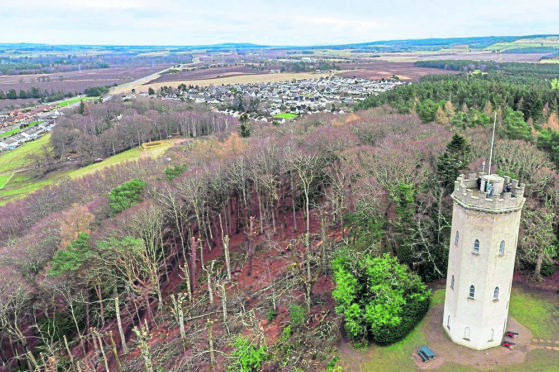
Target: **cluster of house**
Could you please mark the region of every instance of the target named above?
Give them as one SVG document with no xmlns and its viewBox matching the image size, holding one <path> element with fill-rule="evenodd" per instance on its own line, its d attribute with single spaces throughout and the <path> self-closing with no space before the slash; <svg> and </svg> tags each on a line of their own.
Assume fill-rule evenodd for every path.
<svg viewBox="0 0 559 372">
<path fill-rule="evenodd" d="M 34 115 L 30 115 L 24 120 L 19 120 L 0 129 L 0 151 L 8 150 L 12 150 L 20 146 L 24 143 L 34 140 L 49 132 L 54 128 L 56 118 L 62 114 L 57 110 L 35 113 Z"/>
<path fill-rule="evenodd" d="M 324 111 L 336 111 L 353 105 L 358 101 L 393 88 L 402 83 L 394 80 L 371 80 L 356 78 L 348 78 L 337 76 L 310 79 L 275 82 L 237 84 L 201 87 L 188 87 L 184 90 L 177 89 L 165 99 L 181 99 L 214 106 L 220 110 L 236 116 L 248 111 L 254 118 L 266 120 L 282 113 L 301 114 Z"/>
</svg>

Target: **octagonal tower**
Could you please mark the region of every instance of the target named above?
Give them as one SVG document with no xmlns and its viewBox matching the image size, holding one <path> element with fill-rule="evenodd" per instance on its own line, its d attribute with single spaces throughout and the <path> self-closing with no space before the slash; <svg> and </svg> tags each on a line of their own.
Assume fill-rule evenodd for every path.
<svg viewBox="0 0 559 372">
<path fill-rule="evenodd" d="M 443 327 L 453 342 L 474 349 L 481 350 L 500 345 L 507 326 L 508 313 L 521 211 L 525 201 L 523 185 L 508 177 L 473 173 L 468 176 L 460 175 L 456 181 L 452 197 L 454 202 L 444 310 Z"/>
</svg>

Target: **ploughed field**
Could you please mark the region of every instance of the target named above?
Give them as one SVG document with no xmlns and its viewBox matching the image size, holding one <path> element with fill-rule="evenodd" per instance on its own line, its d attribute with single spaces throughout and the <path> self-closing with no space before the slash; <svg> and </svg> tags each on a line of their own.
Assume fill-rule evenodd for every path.
<svg viewBox="0 0 559 372">
<path fill-rule="evenodd" d="M 224 67 L 220 67 L 191 70 L 182 70 L 175 72 L 171 69 L 171 72 L 162 74 L 158 77 L 150 81 L 149 84 L 153 83 L 174 82 L 184 80 L 186 81 L 197 80 L 216 79 L 228 76 L 252 74 L 260 74 L 268 72 L 245 66 L 226 66 Z"/>
<path fill-rule="evenodd" d="M 29 90 L 33 87 L 37 88 L 42 92 L 45 90 L 50 91 L 67 93 L 81 92 L 88 87 L 107 86 L 125 83 L 162 70 L 169 65 L 141 65 L 139 66 L 122 66 L 88 70 L 76 71 L 48 74 L 16 75 L 0 75 L 0 90 L 7 91 L 14 89 L 19 93 L 20 90 Z M 18 100 L 0 100 L 0 104 L 12 102 L 16 104 Z"/>
<path fill-rule="evenodd" d="M 359 63 L 342 63 L 338 64 L 340 69 L 345 71 L 338 75 L 351 78 L 359 78 L 375 80 L 383 78 L 389 78 L 394 75 L 398 76 L 401 80 L 407 80 L 416 81 L 421 77 L 426 75 L 456 73 L 454 72 L 438 69 L 419 67 L 410 62 L 394 62 L 382 61 L 378 61 Z"/>
</svg>

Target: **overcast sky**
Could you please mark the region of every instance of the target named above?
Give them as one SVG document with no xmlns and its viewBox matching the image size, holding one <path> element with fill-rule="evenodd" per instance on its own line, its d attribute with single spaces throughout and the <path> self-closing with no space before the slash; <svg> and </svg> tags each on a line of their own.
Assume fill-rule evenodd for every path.
<svg viewBox="0 0 559 372">
<path fill-rule="evenodd" d="M 555 0 L 382 0 L 283 0 L 279 1 L 233 0 L 0 0 L 0 43 L 19 42 L 33 42 L 57 44 L 132 44 L 155 45 L 195 45 L 228 42 L 247 42 L 272 45 L 311 45 L 414 38 L 521 35 L 548 33 L 559 34 L 559 1 Z"/>
</svg>

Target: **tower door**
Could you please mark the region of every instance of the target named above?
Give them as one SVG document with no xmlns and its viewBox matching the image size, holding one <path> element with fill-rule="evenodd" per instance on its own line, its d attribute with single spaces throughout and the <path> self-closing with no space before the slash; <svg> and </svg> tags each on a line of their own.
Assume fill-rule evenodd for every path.
<svg viewBox="0 0 559 372">
<path fill-rule="evenodd" d="M 470 328 L 468 327 L 466 327 L 464 331 L 464 339 L 469 340 L 470 340 Z"/>
</svg>

